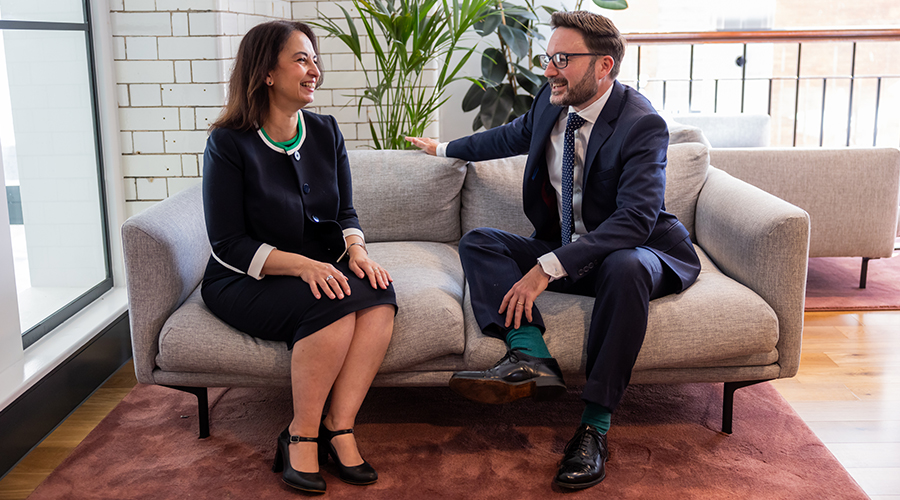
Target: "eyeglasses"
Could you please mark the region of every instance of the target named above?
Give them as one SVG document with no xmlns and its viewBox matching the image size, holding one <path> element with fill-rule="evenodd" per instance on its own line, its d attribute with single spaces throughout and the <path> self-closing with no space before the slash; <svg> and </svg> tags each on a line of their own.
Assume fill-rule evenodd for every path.
<svg viewBox="0 0 900 500">
<path fill-rule="evenodd" d="M 547 69 L 551 61 L 557 69 L 563 69 L 567 67 L 569 60 L 569 58 L 579 56 L 601 56 L 605 54 L 593 53 L 557 53 L 552 56 L 548 54 L 542 54 L 538 56 L 540 65 L 542 69 Z"/>
</svg>

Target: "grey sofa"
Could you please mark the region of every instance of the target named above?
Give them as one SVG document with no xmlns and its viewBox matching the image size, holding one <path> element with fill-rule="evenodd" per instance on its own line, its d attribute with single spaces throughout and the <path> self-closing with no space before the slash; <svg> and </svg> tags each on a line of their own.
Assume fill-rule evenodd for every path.
<svg viewBox="0 0 900 500">
<path fill-rule="evenodd" d="M 700 277 L 687 291 L 651 302 L 647 337 L 634 369 L 633 383 L 724 382 L 723 431 L 731 432 L 732 395 L 737 388 L 760 381 L 794 376 L 799 362 L 810 220 L 804 211 L 708 165 L 708 149 L 700 144 L 673 144 L 668 151 L 667 207 L 688 227 L 703 262 Z M 428 156 L 421 152 L 355 151 L 349 153 L 354 182 L 354 200 L 372 257 L 392 272 L 399 307 L 392 340 L 375 384 L 397 386 L 445 386 L 453 371 L 488 368 L 505 354 L 504 342 L 483 335 L 474 320 L 456 245 L 462 234 L 475 227 L 491 226 L 526 235 L 532 230 L 521 209 L 521 187 L 524 157 L 474 163 Z M 202 438 L 208 434 L 206 387 L 289 385 L 289 353 L 284 344 L 257 340 L 221 323 L 204 305 L 198 289 L 209 255 L 199 186 L 172 197 L 127 220 L 122 229 L 135 368 L 138 381 L 192 391 L 199 399 Z M 544 292 L 537 301 L 546 323 L 548 348 L 557 357 L 570 385 L 582 382 L 585 363 L 585 333 L 592 305 L 592 298 Z"/>
<path fill-rule="evenodd" d="M 896 148 L 712 148 L 710 152 L 711 164 L 746 182 L 804 209 L 811 217 L 809 257 L 862 257 L 859 287 L 865 289 L 869 259 L 892 257 L 898 233 L 898 206 L 900 202 L 900 151 Z"/>
</svg>

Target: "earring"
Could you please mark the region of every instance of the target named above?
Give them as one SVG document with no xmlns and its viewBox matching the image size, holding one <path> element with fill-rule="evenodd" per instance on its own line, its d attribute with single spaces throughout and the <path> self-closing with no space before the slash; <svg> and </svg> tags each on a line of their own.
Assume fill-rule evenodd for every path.
<svg viewBox="0 0 900 500">
<path fill-rule="evenodd" d="M 273 84 L 273 82 L 271 80 L 267 80 L 266 82 L 268 86 L 272 86 Z"/>
</svg>

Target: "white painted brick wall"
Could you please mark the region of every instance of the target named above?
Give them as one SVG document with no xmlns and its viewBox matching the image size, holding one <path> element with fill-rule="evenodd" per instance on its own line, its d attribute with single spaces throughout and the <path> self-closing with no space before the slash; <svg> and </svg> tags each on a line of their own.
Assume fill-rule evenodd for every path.
<svg viewBox="0 0 900 500">
<path fill-rule="evenodd" d="M 316 20 L 318 11 L 343 18 L 338 4 L 355 13 L 350 1 L 298 0 L 110 0 L 110 12 L 121 130 L 119 138 L 122 150 L 127 215 L 136 214 L 159 200 L 199 182 L 208 127 L 220 114 L 235 54 L 243 34 L 255 25 L 274 19 Z M 317 92 L 311 111 L 332 114 L 337 118 L 349 149 L 372 146 L 367 117 L 376 118 L 370 106 L 363 106 L 361 117 L 357 112 L 355 97 L 366 84 L 360 65 L 342 42 L 320 36 L 320 49 L 326 70 L 325 86 Z M 367 55 L 367 64 L 374 67 L 373 56 Z M 363 47 L 369 51 L 368 44 L 363 39 Z"/>
</svg>

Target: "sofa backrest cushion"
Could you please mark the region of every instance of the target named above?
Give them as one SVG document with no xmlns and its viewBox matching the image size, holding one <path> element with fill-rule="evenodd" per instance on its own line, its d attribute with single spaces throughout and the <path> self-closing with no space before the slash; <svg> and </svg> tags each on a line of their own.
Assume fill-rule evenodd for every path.
<svg viewBox="0 0 900 500">
<path fill-rule="evenodd" d="M 700 191 L 707 178 L 709 163 L 709 149 L 701 143 L 683 143 L 681 144 L 671 144 L 668 149 L 667 156 L 665 203 L 667 211 L 675 215 L 683 224 L 691 235 L 692 240 L 697 241 L 694 234 L 696 207 Z"/>
<path fill-rule="evenodd" d="M 522 155 L 508 158 L 470 163 L 462 193 L 461 222 L 463 234 L 477 227 L 492 227 L 523 236 L 529 236 L 534 232 L 534 228 L 523 212 L 522 189 L 524 172 L 527 156 Z"/>
<path fill-rule="evenodd" d="M 456 242 L 460 237 L 460 193 L 466 173 L 465 162 L 457 159 L 430 156 L 420 151 L 348 151 L 353 183 L 353 201 L 359 217 L 361 226 L 368 242 L 393 241 L 409 241 Z"/>
<path fill-rule="evenodd" d="M 535 230 L 524 214 L 522 200 L 522 186 L 526 156 L 508 158 L 470 163 L 462 194 L 461 220 L 463 233 L 478 227 L 493 227 L 524 236 L 530 236 Z M 677 216 L 693 236 L 695 211 L 700 190 L 705 182 L 709 164 L 709 156 L 707 147 L 699 143 L 670 144 L 668 151 L 667 179 L 665 201 L 667 210 Z"/>
</svg>

